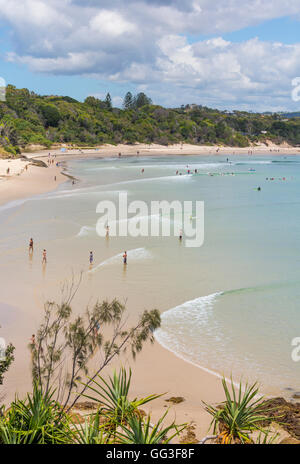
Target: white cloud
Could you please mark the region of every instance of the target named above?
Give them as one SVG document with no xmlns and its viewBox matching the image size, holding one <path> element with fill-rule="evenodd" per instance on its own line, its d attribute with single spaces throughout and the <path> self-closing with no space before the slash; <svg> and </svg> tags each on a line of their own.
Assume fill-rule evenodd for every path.
<svg viewBox="0 0 300 464">
<path fill-rule="evenodd" d="M 105 10 L 101 11 L 94 17 L 90 20 L 91 33 L 95 33 L 94 32 L 109 36 L 114 37 L 122 35 L 126 33 L 131 33 L 135 31 L 135 25 L 127 21 L 119 14 L 112 11 Z"/>
<path fill-rule="evenodd" d="M 300 44 L 288 45 L 260 41 L 256 38 L 240 43 L 232 43 L 221 38 L 224 33 L 259 23 L 265 20 L 288 15 L 300 16 L 300 0 L 244 0 L 242 4 L 239 0 L 147 0 L 31 0 L 0 0 L 0 20 L 11 27 L 13 49 L 7 54 L 7 59 L 27 66 L 35 72 L 69 75 L 83 75 L 115 82 L 128 82 L 147 89 L 154 100 L 171 105 L 194 101 L 217 106 L 245 105 L 265 108 L 290 104 L 290 81 L 300 74 Z M 208 34 L 216 36 L 211 39 L 190 43 L 188 38 L 192 35 L 203 35 Z"/>
</svg>

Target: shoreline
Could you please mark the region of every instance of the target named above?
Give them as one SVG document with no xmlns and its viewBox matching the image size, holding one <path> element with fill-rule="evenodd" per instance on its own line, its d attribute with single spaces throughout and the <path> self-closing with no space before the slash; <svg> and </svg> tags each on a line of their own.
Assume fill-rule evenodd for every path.
<svg viewBox="0 0 300 464">
<path fill-rule="evenodd" d="M 4 159 L 0 158 L 0 205 L 16 200 L 30 197 L 30 196 L 54 191 L 61 184 L 67 181 L 66 177 L 69 177 L 66 169 L 55 165 L 45 168 L 39 167 L 31 163 L 31 160 L 41 161 L 50 154 L 55 157 L 55 162 L 64 162 L 76 159 L 82 159 L 114 157 L 118 158 L 120 152 L 122 157 L 153 156 L 162 157 L 168 155 L 177 155 L 186 156 L 190 155 L 207 156 L 250 156 L 288 156 L 300 154 L 300 147 L 296 147 L 272 145 L 267 146 L 263 145 L 253 147 L 249 146 L 244 148 L 234 147 L 205 146 L 185 144 L 178 144 L 167 146 L 153 144 L 149 145 L 145 144 L 125 145 L 120 144 L 116 146 L 109 145 L 105 145 L 89 149 L 74 150 L 65 148 L 65 153 L 58 147 L 51 149 L 44 149 L 40 151 L 26 152 L 22 153 L 23 158 L 11 159 Z M 8 167 L 11 171 L 9 175 L 5 174 Z M 55 175 L 57 180 L 53 181 Z M 27 164 L 27 170 L 24 169 Z"/>
<path fill-rule="evenodd" d="M 192 363 L 180 357 L 169 349 L 165 347 L 156 340 L 155 344 L 144 349 L 134 362 L 131 358 L 124 357 L 126 365 L 131 366 L 133 371 L 133 387 L 131 392 L 134 397 L 144 397 L 150 394 L 167 392 L 163 397 L 150 404 L 146 411 L 151 411 L 154 421 L 162 416 L 169 404 L 165 400 L 171 397 L 182 397 L 186 400 L 170 408 L 169 419 L 175 419 L 179 423 L 187 422 L 195 424 L 195 434 L 199 440 L 206 435 L 210 421 L 210 417 L 205 411 L 202 405 L 202 400 L 208 403 L 217 404 L 224 400 L 224 396 L 220 379 L 221 374 Z M 66 182 L 67 169 L 54 166 L 46 168 L 30 165 L 27 170 L 0 183 L 0 205 L 12 201 L 55 190 L 60 184 Z M 67 154 L 50 151 L 51 155 L 56 154 L 56 161 L 62 162 L 74 159 L 80 159 L 100 157 L 118 156 L 119 147 L 114 147 L 114 150 L 108 149 L 100 153 L 93 150 L 87 153 L 73 153 Z M 176 149 L 169 147 L 168 151 L 157 153 L 159 147 L 147 152 L 140 151 L 140 156 L 165 156 L 166 153 L 183 155 L 182 150 L 175 154 Z M 49 151 L 38 154 L 34 153 L 26 155 L 28 159 L 40 159 L 48 156 Z M 124 156 L 136 156 L 136 146 L 128 149 Z M 104 374 L 105 376 L 116 366 L 111 366 Z M 155 360 L 155 375 L 153 375 L 153 360 Z M 202 152 L 202 154 L 208 156 L 212 153 Z M 273 155 L 282 155 L 287 153 L 280 152 Z M 264 155 L 271 156 L 265 150 Z M 56 174 L 57 181 L 52 180 Z M 217 155 L 224 155 L 222 151 Z M 198 152 L 189 154 L 201 154 Z"/>
<path fill-rule="evenodd" d="M 54 147 L 48 150 L 46 149 L 39 151 L 24 153 L 22 155 L 28 158 L 38 158 L 47 157 L 48 153 L 55 154 L 62 159 L 76 158 L 81 157 L 85 158 L 91 156 L 97 157 L 118 156 L 120 152 L 122 156 L 148 156 L 155 155 L 162 156 L 167 154 L 172 155 L 201 155 L 205 156 L 214 155 L 218 156 L 221 155 L 267 155 L 271 154 L 275 156 L 300 154 L 300 147 L 293 147 L 287 144 L 277 145 L 270 142 L 268 145 L 263 144 L 255 146 L 239 147 L 221 146 L 215 145 L 209 146 L 205 145 L 177 144 L 169 145 L 147 144 L 139 143 L 132 145 L 119 144 L 115 146 L 113 145 L 101 145 L 91 148 L 73 149 L 66 144 L 60 147 Z M 61 151 L 63 148 L 64 152 Z"/>
</svg>

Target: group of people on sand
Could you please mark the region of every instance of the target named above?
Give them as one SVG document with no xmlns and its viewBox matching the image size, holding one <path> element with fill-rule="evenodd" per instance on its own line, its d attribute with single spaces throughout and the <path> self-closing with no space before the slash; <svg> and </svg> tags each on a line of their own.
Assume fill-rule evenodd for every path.
<svg viewBox="0 0 300 464">
<path fill-rule="evenodd" d="M 47 159 L 48 166 L 53 165 L 55 161 L 56 157 L 56 155 L 52 155 L 52 157 L 50 153 L 48 155 L 48 161 Z M 57 166 L 57 163 L 56 164 Z"/>
<path fill-rule="evenodd" d="M 48 166 L 54 165 L 54 163 L 56 159 L 56 154 L 52 155 L 50 154 L 52 153 L 48 153 L 48 161 L 47 159 Z M 59 167 L 59 162 L 57 162 L 55 163 L 56 167 Z M 54 181 L 56 182 L 57 180 L 56 174 L 54 177 Z"/>
</svg>

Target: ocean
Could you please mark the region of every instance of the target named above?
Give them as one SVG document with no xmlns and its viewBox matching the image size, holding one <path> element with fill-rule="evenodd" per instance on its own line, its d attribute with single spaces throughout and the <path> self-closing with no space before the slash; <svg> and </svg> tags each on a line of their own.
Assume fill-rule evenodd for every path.
<svg viewBox="0 0 300 464">
<path fill-rule="evenodd" d="M 1 294 L 0 335 L 25 345 L 38 326 L 44 300 L 60 298 L 64 281 L 83 275 L 76 306 L 80 309 L 97 300 L 116 297 L 127 304 L 133 319 L 141 310 L 156 308 L 162 312 L 162 326 L 155 334 L 157 341 L 180 357 L 191 363 L 234 378 L 261 382 L 266 389 L 300 389 L 300 364 L 292 360 L 292 340 L 300 335 L 300 156 L 235 156 L 229 154 L 224 156 L 156 156 L 74 160 L 67 163 L 67 172 L 79 180 L 74 184 L 66 182 L 54 192 L 0 206 L 0 262 Z M 204 201 L 204 242 L 201 247 L 189 248 L 177 236 L 163 237 L 99 237 L 95 228 L 100 215 L 96 212 L 99 201 L 117 202 L 120 193 L 127 193 L 129 202 L 142 200 L 148 204 L 152 201 Z M 33 257 L 28 257 L 28 244 L 31 236 L 36 244 Z M 40 265 L 43 248 L 47 250 L 48 262 L 45 269 Z M 94 267 L 89 268 L 89 251 L 94 253 Z M 122 256 L 126 249 L 128 256 L 128 265 L 123 267 Z M 9 308 L 17 308 L 8 316 Z"/>
</svg>

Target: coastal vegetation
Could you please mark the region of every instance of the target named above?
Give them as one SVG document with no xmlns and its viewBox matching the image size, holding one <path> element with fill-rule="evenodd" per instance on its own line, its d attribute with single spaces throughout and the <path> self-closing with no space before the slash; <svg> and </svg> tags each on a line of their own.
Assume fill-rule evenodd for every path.
<svg viewBox="0 0 300 464">
<path fill-rule="evenodd" d="M 34 384 L 32 393 L 28 393 L 25 400 L 15 399 L 8 409 L 2 408 L 0 416 L 0 444 L 164 444 L 171 443 L 174 438 L 179 439 L 181 433 L 187 429 L 187 424 L 177 424 L 173 421 L 167 421 L 168 409 L 157 422 L 152 423 L 150 414 L 146 414 L 140 407 L 152 401 L 163 395 L 151 395 L 145 398 L 130 400 L 131 372 L 122 368 L 106 380 L 100 376 L 85 384 L 87 392 L 81 396 L 90 400 L 86 405 L 86 409 L 93 409 L 93 413 L 75 414 L 76 404 L 67 409 L 54 399 L 55 390 L 44 392 L 39 384 Z M 257 392 L 255 385 L 247 387 L 243 394 L 241 385 L 231 397 L 223 378 L 223 384 L 226 398 L 224 402 L 217 407 L 206 405 L 208 412 L 213 415 L 214 435 L 203 438 L 198 444 L 205 443 L 212 440 L 218 444 L 249 443 L 263 444 L 275 442 L 278 434 L 267 427 L 270 423 L 270 409 L 264 404 L 262 399 L 254 401 L 254 396 Z M 256 436 L 252 436 L 255 431 L 260 433 Z"/>
<path fill-rule="evenodd" d="M 152 424 L 150 416 L 139 409 L 141 405 L 154 400 L 159 395 L 152 395 L 147 398 L 131 401 L 128 397 L 131 379 L 131 375 L 127 376 L 123 368 L 107 381 L 99 378 L 92 388 L 96 412 L 79 418 L 70 411 L 66 412 L 58 402 L 53 399 L 54 391 L 46 393 L 35 383 L 32 393 L 28 394 L 24 401 L 16 398 L 7 410 L 2 412 L 0 419 L 0 444 L 135 444 L 158 444 L 168 443 L 185 428 L 185 424 L 178 426 L 173 422 L 167 425 L 164 423 L 168 410 L 156 424 Z"/>
<path fill-rule="evenodd" d="M 232 380 L 229 388 L 226 379 L 222 379 L 225 401 L 218 405 L 204 404 L 205 409 L 212 417 L 211 427 L 214 434 L 197 440 L 190 430 L 191 424 L 179 424 L 169 418 L 169 407 L 155 423 L 142 408 L 165 394 L 154 394 L 134 399 L 131 394 L 132 371 L 123 367 L 108 376 L 102 376 L 113 361 L 117 361 L 122 353 L 129 350 L 133 358 L 141 351 L 145 343 L 154 341 L 153 332 L 160 327 L 160 313 L 156 310 L 142 312 L 133 326 L 129 327 L 126 307 L 117 300 L 98 302 L 80 314 L 74 314 L 71 304 L 81 283 L 80 277 L 77 283 L 73 280 L 62 288 L 62 303 L 46 302 L 44 309 L 44 316 L 37 333 L 33 335 L 29 345 L 32 367 L 32 390 L 22 399 L 17 396 L 8 406 L 3 394 L 0 399 L 0 444 L 166 444 L 174 442 L 200 444 L 210 441 L 219 444 L 268 444 L 278 442 L 278 433 L 272 427 L 272 422 L 286 425 L 286 429 L 295 437 L 294 430 L 297 426 L 298 410 L 292 411 L 276 399 L 267 401 L 260 395 L 257 384 L 235 385 Z M 6 359 L 0 361 L 0 385 L 14 359 L 14 347 L 10 343 L 6 350 Z M 185 400 L 181 397 L 164 400 L 175 404 Z"/>
<path fill-rule="evenodd" d="M 5 352 L 4 360 L 1 360 L 0 365 L 0 385 L 2 385 L 4 380 L 4 374 L 6 373 L 13 362 L 14 360 L 14 355 L 15 347 L 11 344 L 10 344 L 6 347 Z"/>
<path fill-rule="evenodd" d="M 212 417 L 211 425 L 213 429 L 213 433 L 217 433 L 218 440 L 223 444 L 231 444 L 235 443 L 244 444 L 248 444 L 253 443 L 252 433 L 259 432 L 259 439 L 264 443 L 267 441 L 270 434 L 269 430 L 263 429 L 263 423 L 268 422 L 268 417 L 265 415 L 266 411 L 263 398 L 259 394 L 259 390 L 256 384 L 250 385 L 246 384 L 244 388 L 241 383 L 237 389 L 231 378 L 231 387 L 229 388 L 224 377 L 222 383 L 226 399 L 222 404 L 217 407 L 209 405 L 205 405 L 205 409 Z M 275 438 L 272 434 L 269 439 L 270 440 Z"/>
<path fill-rule="evenodd" d="M 155 104 L 142 92 L 134 96 L 129 92 L 125 95 L 122 108 L 113 107 L 110 93 L 103 101 L 91 95 L 82 102 L 66 96 L 42 96 L 26 89 L 19 89 L 9 84 L 6 89 L 6 100 L 0 103 L 0 154 L 17 155 L 28 146 L 37 144 L 47 148 L 54 144 L 65 144 L 83 147 L 87 146 L 91 147 L 103 144 L 114 144 L 155 143 L 165 145 L 182 142 L 205 145 L 223 145 L 241 147 L 271 141 L 278 144 L 284 142 L 293 145 L 300 145 L 300 117 L 268 113 L 263 114 L 240 111 L 221 111 L 198 105 L 183 105 L 179 108 L 165 108 Z"/>
<path fill-rule="evenodd" d="M 80 284 L 80 280 L 76 285 L 73 281 L 70 286 L 63 291 L 62 303 L 46 302 L 44 309 L 44 318 L 37 332 L 33 337 L 29 346 L 31 352 L 32 372 L 33 385 L 38 385 L 42 394 L 49 395 L 55 387 L 55 400 L 61 404 L 63 410 L 70 410 L 73 406 L 85 393 L 90 385 L 94 385 L 100 373 L 124 352 L 129 351 L 134 359 L 146 342 L 154 343 L 153 331 L 161 326 L 160 314 L 158 310 L 144 311 L 132 327 L 128 327 L 126 307 L 117 300 L 98 302 L 91 308 L 87 308 L 84 313 L 74 316 L 71 304 Z M 96 367 L 92 376 L 88 378 L 86 383 L 82 385 L 82 376 L 88 377 L 89 373 L 89 364 L 91 360 Z M 121 374 L 121 386 L 126 385 L 126 379 Z"/>
<path fill-rule="evenodd" d="M 155 310 L 143 313 L 134 327 L 126 330 L 125 307 L 117 301 L 97 303 L 91 310 L 86 310 L 85 314 L 72 318 L 71 302 L 78 288 L 80 282 L 76 285 L 72 284 L 68 290 L 68 297 L 60 304 L 46 303 L 44 318 L 36 336 L 34 335 L 29 346 L 32 360 L 32 390 L 23 400 L 16 396 L 9 406 L 3 404 L 0 408 L 0 444 L 163 444 L 172 443 L 174 439 L 183 443 L 205 443 L 209 441 L 222 444 L 273 443 L 277 437 L 277 433 L 270 429 L 270 422 L 275 420 L 274 408 L 260 396 L 256 384 L 236 387 L 231 382 L 231 390 L 227 387 L 226 379 L 222 379 L 225 401 L 220 405 L 209 405 L 204 403 L 205 409 L 212 417 L 211 425 L 214 435 L 197 440 L 188 441 L 190 434 L 181 435 L 185 430 L 189 431 L 189 424 L 177 424 L 168 418 L 169 409 L 154 423 L 142 407 L 160 398 L 163 394 L 152 394 L 142 398 L 131 398 L 132 371 L 122 367 L 106 379 L 99 373 L 126 349 L 130 349 L 133 357 L 142 350 L 143 344 L 147 341 L 153 341 L 153 331 L 160 326 L 159 313 Z M 10 345 L 7 350 L 8 359 L 0 362 L 1 380 L 13 361 L 14 346 Z M 101 354 L 93 369 L 93 374 L 89 375 L 88 362 L 97 354 Z M 104 340 L 103 331 L 104 326 L 112 328 L 110 339 Z M 277 415 L 277 422 L 283 416 Z M 3 396 L 0 403 L 4 403 Z"/>
</svg>

